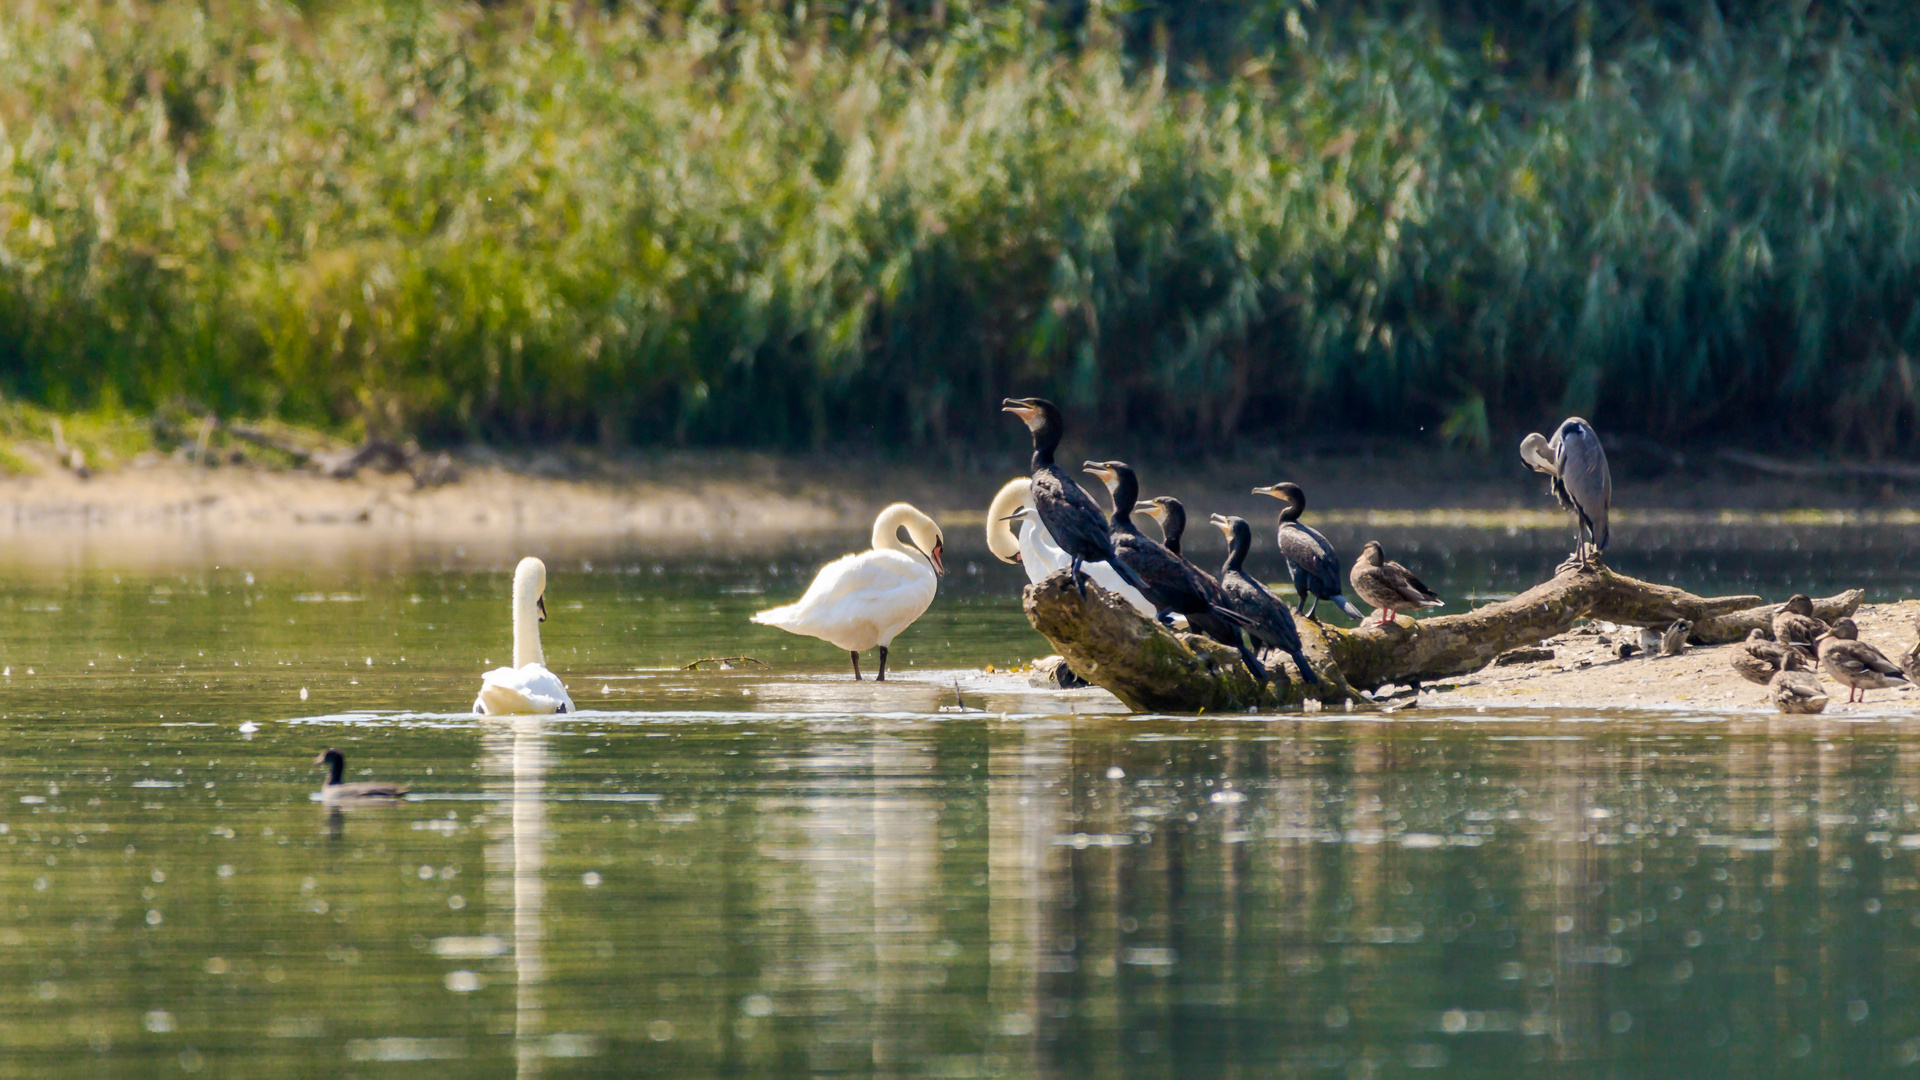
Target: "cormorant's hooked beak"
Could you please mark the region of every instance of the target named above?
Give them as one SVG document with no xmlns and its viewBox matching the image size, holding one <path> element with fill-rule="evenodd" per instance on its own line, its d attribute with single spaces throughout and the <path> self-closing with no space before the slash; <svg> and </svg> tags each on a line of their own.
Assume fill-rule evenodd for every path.
<svg viewBox="0 0 1920 1080">
<path fill-rule="evenodd" d="M 1271 497 L 1284 499 L 1286 496 L 1277 490 L 1277 486 L 1266 486 L 1253 488 L 1251 493 L 1267 495 Z"/>
<path fill-rule="evenodd" d="M 1040 410 L 1026 399 L 1009 399 L 1003 399 L 1002 411 L 1013 413 L 1020 417 L 1030 429 L 1037 427 L 1041 419 Z"/>
<path fill-rule="evenodd" d="M 1117 473 L 1105 464 L 1100 462 L 1086 461 L 1083 465 L 1083 471 L 1097 477 L 1110 487 L 1114 484 L 1117 478 Z"/>
<path fill-rule="evenodd" d="M 1133 512 L 1147 515 L 1159 521 L 1166 512 L 1164 505 L 1156 502 L 1148 501 L 1137 502 Z"/>
<path fill-rule="evenodd" d="M 1225 535 L 1230 536 L 1232 531 L 1231 523 L 1222 514 L 1214 513 L 1209 516 L 1210 523 L 1220 530 Z"/>
<path fill-rule="evenodd" d="M 544 594 L 536 600 L 536 605 L 538 616 L 538 621 L 544 623 L 548 617 L 547 610 L 544 603 Z"/>
</svg>

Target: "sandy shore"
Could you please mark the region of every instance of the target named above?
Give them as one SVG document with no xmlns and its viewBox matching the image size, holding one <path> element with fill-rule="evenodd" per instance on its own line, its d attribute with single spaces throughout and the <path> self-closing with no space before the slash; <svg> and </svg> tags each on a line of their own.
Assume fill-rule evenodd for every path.
<svg viewBox="0 0 1920 1080">
<path fill-rule="evenodd" d="M 478 448 L 454 455 L 453 481 L 423 488 L 408 476 L 364 469 L 349 479 L 250 464 L 201 467 L 151 453 L 86 479 L 60 466 L 50 448 L 16 442 L 11 449 L 31 466 L 24 475 L 0 476 L 0 533 L 201 531 L 232 535 L 302 533 L 337 526 L 368 534 L 406 534 L 458 540 L 524 530 L 552 537 L 641 536 L 666 539 L 762 536 L 863 525 L 887 502 L 910 500 L 952 527 L 979 526 L 992 493 L 1006 480 L 1027 470 L 1023 452 L 940 457 L 912 453 L 787 455 L 703 451 L 616 457 L 565 449 L 511 457 Z M 1314 521 L 1401 527 L 1568 529 L 1538 478 L 1505 456 L 1465 457 L 1406 446 L 1396 454 L 1288 455 L 1271 448 L 1211 461 L 1138 461 L 1145 495 L 1177 493 L 1202 520 L 1208 510 L 1270 517 L 1274 505 L 1248 489 L 1286 477 L 1307 486 Z M 1920 490 L 1845 483 L 1792 481 L 1727 471 L 1669 472 L 1634 479 L 1630 469 L 1616 469 L 1616 524 L 1627 527 L 1694 524 L 1920 524 Z"/>
<path fill-rule="evenodd" d="M 1691 647 L 1678 656 L 1618 658 L 1614 651 L 1621 640 L 1638 642 L 1638 628 L 1615 630 L 1596 624 L 1583 624 L 1570 632 L 1544 641 L 1539 647 L 1552 650 L 1553 658 L 1508 666 L 1491 665 L 1470 675 L 1422 687 L 1417 707 L 1439 711 L 1480 708 L 1646 709 L 1673 713 L 1747 711 L 1760 715 L 1776 715 L 1763 687 L 1746 681 L 1728 666 L 1733 646 Z M 1861 607 L 1854 617 L 1862 638 L 1891 657 L 1909 648 L 1915 640 L 1914 617 L 1920 614 L 1920 599 Z M 1824 716 L 1859 717 L 1911 716 L 1920 704 L 1920 692 L 1905 688 L 1870 691 L 1866 703 L 1846 704 L 1847 688 L 1821 675 L 1831 699 Z M 1396 698 L 1388 687 L 1380 696 L 1386 706 L 1399 709 L 1413 702 L 1403 686 Z"/>
</svg>

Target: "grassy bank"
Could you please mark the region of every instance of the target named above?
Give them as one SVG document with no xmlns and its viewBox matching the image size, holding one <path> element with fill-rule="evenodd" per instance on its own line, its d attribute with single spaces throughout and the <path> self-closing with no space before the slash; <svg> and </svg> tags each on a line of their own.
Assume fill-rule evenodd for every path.
<svg viewBox="0 0 1920 1080">
<path fill-rule="evenodd" d="M 1755 439 L 1756 416 L 1787 415 L 1786 439 L 1877 454 L 1911 447 L 1919 398 L 1910 359 L 1920 348 L 1920 70 L 1904 54 L 1831 27 L 1727 29 L 1680 47 L 1653 36 L 1550 71 L 1508 72 L 1497 39 L 1471 52 L 1429 21 L 1293 20 L 1207 78 L 1158 64 L 1099 19 L 1063 29 L 1024 9 L 957 5 L 937 33 L 873 32 L 826 19 L 537 4 L 133 5 L 24 1 L 0 17 L 0 390 L 53 408 L 143 409 L 174 402 L 313 425 L 459 438 L 788 446 L 1012 441 L 992 409 L 1008 390 L 1053 393 L 1107 431 L 1151 429 L 1163 441 L 1393 426 L 1476 446 L 1577 410 L 1610 429 L 1678 440 L 1714 432 Z"/>
</svg>

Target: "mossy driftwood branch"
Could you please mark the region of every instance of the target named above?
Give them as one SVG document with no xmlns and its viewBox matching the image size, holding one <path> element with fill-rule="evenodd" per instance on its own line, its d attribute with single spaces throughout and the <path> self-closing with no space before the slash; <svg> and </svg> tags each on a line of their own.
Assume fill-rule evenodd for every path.
<svg viewBox="0 0 1920 1080">
<path fill-rule="evenodd" d="M 1513 598 L 1460 614 L 1347 630 L 1298 619 L 1304 649 L 1322 682 L 1305 684 L 1285 658 L 1270 653 L 1273 679 L 1263 688 L 1239 665 L 1233 650 L 1196 635 L 1178 633 L 1138 615 L 1118 597 L 1090 585 L 1082 602 L 1063 571 L 1025 589 L 1023 605 L 1031 623 L 1078 672 L 1136 710 L 1175 712 L 1230 711 L 1296 705 L 1310 698 L 1331 704 L 1356 700 L 1354 689 L 1418 683 L 1462 675 L 1484 667 L 1500 654 L 1566 632 L 1583 618 L 1641 627 L 1664 627 L 1683 617 L 1695 623 L 1690 640 L 1698 644 L 1719 644 L 1742 639 L 1752 627 L 1768 627 L 1775 607 L 1756 596 L 1703 598 L 1672 587 L 1648 583 L 1598 567 L 1569 570 Z M 1861 590 L 1814 601 L 1817 616 L 1829 620 L 1852 613 L 1864 599 Z"/>
</svg>

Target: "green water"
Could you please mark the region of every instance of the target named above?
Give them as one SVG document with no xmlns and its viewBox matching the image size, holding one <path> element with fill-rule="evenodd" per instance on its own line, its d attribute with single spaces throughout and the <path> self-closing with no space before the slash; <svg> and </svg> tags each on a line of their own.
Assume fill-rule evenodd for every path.
<svg viewBox="0 0 1920 1080">
<path fill-rule="evenodd" d="M 0 1077 L 552 1076 L 1629 1077 L 1909 1075 L 1920 1062 L 1920 739 L 1897 715 L 1854 722 L 1425 711 L 1396 721 L 1126 718 L 1105 698 L 988 688 L 971 669 L 1039 651 L 1011 599 L 1018 575 L 960 544 L 936 607 L 896 645 L 899 682 L 851 684 L 837 650 L 744 623 L 747 612 L 794 597 L 815 564 L 847 547 L 840 539 L 767 550 L 651 557 L 617 547 L 552 555 L 545 641 L 583 713 L 565 718 L 482 721 L 466 714 L 482 670 L 506 660 L 509 554 L 280 552 L 131 571 L 102 560 L 6 568 L 0 592 Z M 413 801 L 335 814 L 313 801 L 315 752 L 344 749 L 350 770 L 413 785 Z M 1453 541 L 1436 574 L 1444 589 L 1499 588 L 1552 546 Z M 744 652 L 771 666 L 689 674 L 687 660 Z"/>
</svg>

